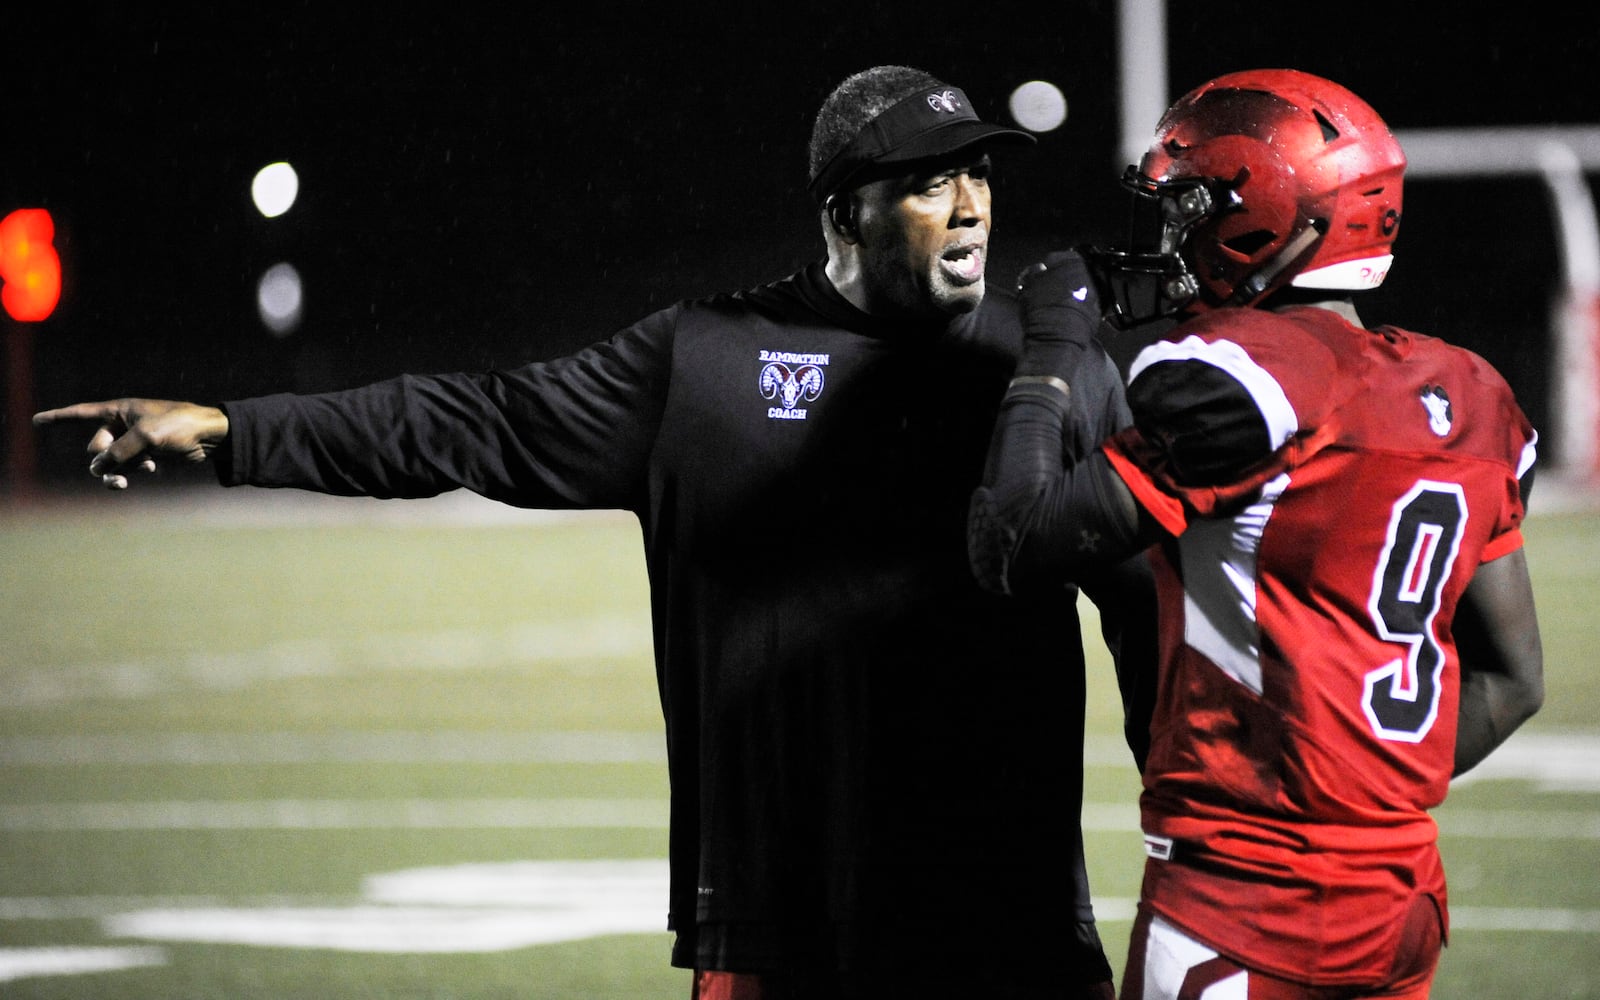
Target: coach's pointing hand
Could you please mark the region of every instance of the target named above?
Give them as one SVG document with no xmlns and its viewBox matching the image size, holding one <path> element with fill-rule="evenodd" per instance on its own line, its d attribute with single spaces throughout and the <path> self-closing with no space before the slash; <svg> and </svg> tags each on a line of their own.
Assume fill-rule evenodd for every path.
<svg viewBox="0 0 1600 1000">
<path fill-rule="evenodd" d="M 129 483 L 123 472 L 131 468 L 153 471 L 156 458 L 173 458 L 192 463 L 203 462 L 228 435 L 228 416 L 219 408 L 178 401 L 126 398 L 101 402 L 83 403 L 36 413 L 32 419 L 36 427 L 64 421 L 91 420 L 100 424 L 89 443 L 90 473 L 99 477 L 108 488 L 125 489 Z"/>
</svg>

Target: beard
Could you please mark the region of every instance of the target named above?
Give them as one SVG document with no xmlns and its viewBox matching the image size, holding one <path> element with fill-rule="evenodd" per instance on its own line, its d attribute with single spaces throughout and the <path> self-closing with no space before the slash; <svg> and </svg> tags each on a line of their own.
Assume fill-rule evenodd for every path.
<svg viewBox="0 0 1600 1000">
<path fill-rule="evenodd" d="M 985 281 L 981 276 L 974 282 L 963 283 L 952 279 L 937 259 L 929 261 L 920 272 L 907 264 L 902 257 L 887 258 L 870 254 L 863 259 L 863 272 L 871 291 L 872 313 L 918 319 L 945 318 L 969 313 L 980 305 L 985 291 Z"/>
</svg>

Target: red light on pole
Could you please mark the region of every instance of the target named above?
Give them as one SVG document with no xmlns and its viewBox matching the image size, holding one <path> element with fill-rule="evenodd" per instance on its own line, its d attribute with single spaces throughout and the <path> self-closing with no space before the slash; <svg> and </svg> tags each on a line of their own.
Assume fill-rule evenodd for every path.
<svg viewBox="0 0 1600 1000">
<path fill-rule="evenodd" d="M 45 209 L 17 209 L 0 220 L 0 304 L 15 323 L 3 331 L 6 385 L 4 466 L 10 494 L 21 499 L 31 495 L 36 487 L 36 459 L 30 419 L 33 392 L 32 325 L 47 318 L 58 304 L 61 288 L 61 264 L 53 242 L 56 227 Z"/>
<path fill-rule="evenodd" d="M 41 209 L 17 209 L 0 221 L 0 302 L 11 317 L 20 322 L 38 322 L 49 316 L 59 301 L 61 286 L 61 271 L 59 258 L 53 245 L 54 225 L 48 211 Z"/>
</svg>

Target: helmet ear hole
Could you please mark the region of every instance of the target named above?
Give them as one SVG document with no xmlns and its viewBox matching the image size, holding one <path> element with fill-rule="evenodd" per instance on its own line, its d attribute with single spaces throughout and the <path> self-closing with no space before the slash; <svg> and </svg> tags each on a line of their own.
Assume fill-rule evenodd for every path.
<svg viewBox="0 0 1600 1000">
<path fill-rule="evenodd" d="M 1312 109 L 1314 117 L 1320 128 L 1325 142 L 1332 143 L 1341 136 L 1339 131 L 1319 109 Z"/>
<path fill-rule="evenodd" d="M 1273 242 L 1275 236 L 1271 231 L 1260 229 L 1238 235 L 1226 240 L 1223 244 L 1227 249 L 1242 256 L 1249 258 Z"/>
</svg>

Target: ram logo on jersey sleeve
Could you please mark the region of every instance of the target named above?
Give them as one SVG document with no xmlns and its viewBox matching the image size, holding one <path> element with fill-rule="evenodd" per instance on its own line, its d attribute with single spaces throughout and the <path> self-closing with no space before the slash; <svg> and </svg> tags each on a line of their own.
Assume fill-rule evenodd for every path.
<svg viewBox="0 0 1600 1000">
<path fill-rule="evenodd" d="M 1420 400 L 1428 412 L 1430 429 L 1439 437 L 1444 437 L 1449 434 L 1452 426 L 1453 416 L 1451 404 L 1448 395 L 1443 387 L 1436 384 L 1428 384 L 1420 393 Z"/>
</svg>

